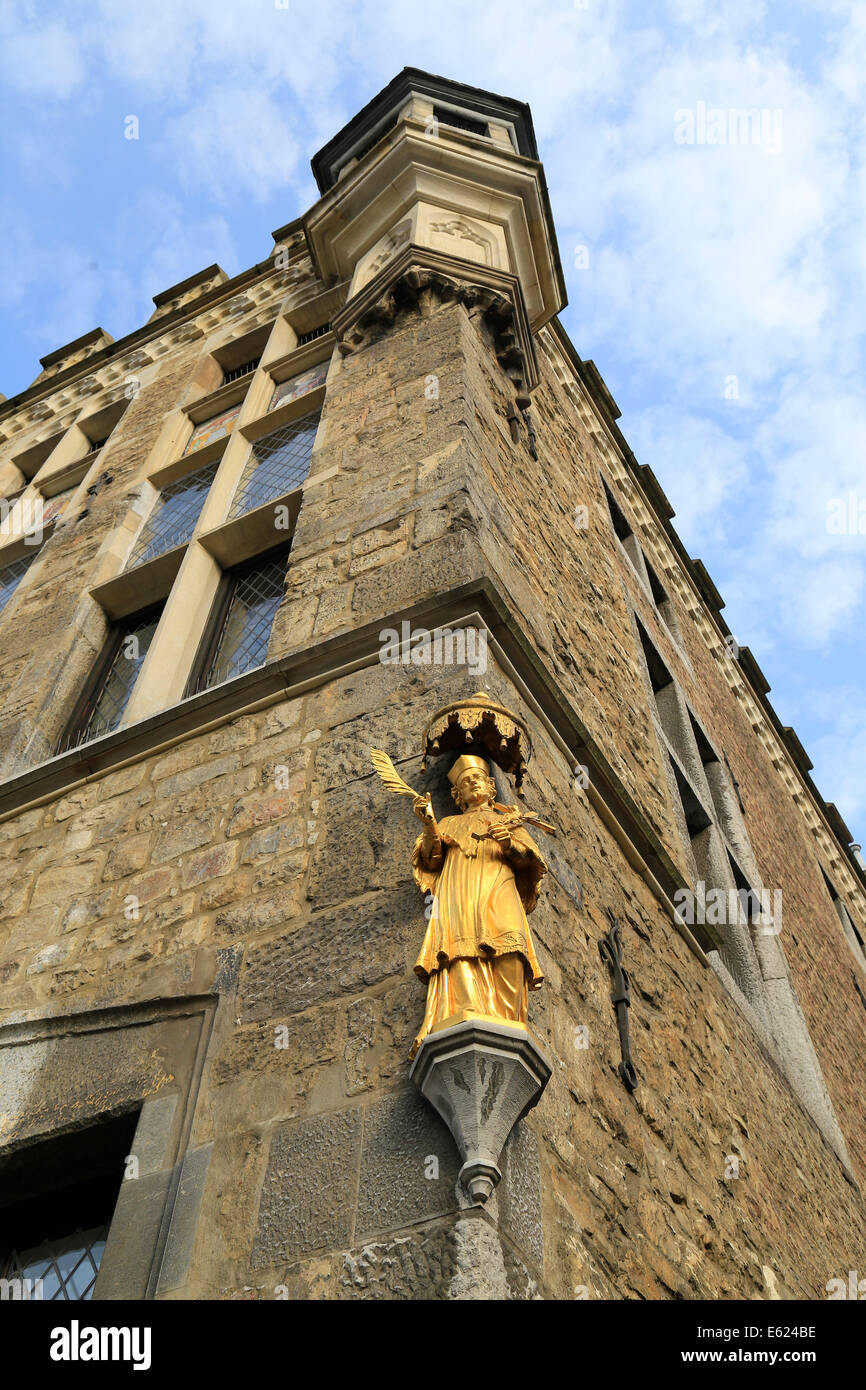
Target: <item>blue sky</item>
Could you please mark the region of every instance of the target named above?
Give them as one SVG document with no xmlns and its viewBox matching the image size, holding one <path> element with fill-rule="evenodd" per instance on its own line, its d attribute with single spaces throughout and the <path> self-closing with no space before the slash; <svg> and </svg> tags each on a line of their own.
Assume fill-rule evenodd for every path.
<svg viewBox="0 0 866 1390">
<path fill-rule="evenodd" d="M 866 182 L 866 7 L 861 3 L 664 0 L 654 5 L 591 0 L 485 6 L 283 0 L 150 0 L 144 7 L 106 0 L 1 4 L 0 99 L 3 163 L 0 389 L 10 396 L 34 379 L 41 356 L 99 324 L 119 339 L 150 315 L 153 295 L 215 260 L 233 275 L 269 253 L 272 232 L 316 200 L 309 156 L 407 63 L 530 101 L 548 179 L 570 301 L 563 320 L 580 354 L 595 359 L 622 411 L 621 425 L 639 461 L 651 464 L 677 511 L 675 524 L 691 553 L 703 559 L 727 602 L 725 616 L 738 642 L 751 647 L 773 688 L 772 699 L 783 722 L 793 724 L 815 763 L 815 782 L 866 840 L 866 468 L 864 303 Z M 833 501 L 853 497 L 855 527 L 846 535 L 827 528 Z M 726 118 L 737 107 L 765 113 L 754 143 Z M 129 115 L 138 117 L 139 139 L 123 136 Z"/>
</svg>

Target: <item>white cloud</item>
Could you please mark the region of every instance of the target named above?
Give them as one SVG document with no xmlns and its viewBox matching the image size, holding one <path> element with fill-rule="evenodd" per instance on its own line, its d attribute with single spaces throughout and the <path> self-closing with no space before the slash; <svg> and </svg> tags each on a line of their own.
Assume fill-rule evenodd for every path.
<svg viewBox="0 0 866 1390">
<path fill-rule="evenodd" d="M 809 751 L 815 766 L 812 775 L 825 797 L 836 804 L 852 830 L 856 841 L 860 838 L 855 824 L 859 818 L 862 833 L 864 811 L 864 787 L 866 783 L 866 699 L 862 690 L 849 686 L 827 689 L 816 701 L 816 714 L 828 731 L 812 740 Z"/>
<path fill-rule="evenodd" d="M 247 195 L 258 201 L 265 201 L 277 191 L 287 188 L 298 161 L 298 142 L 293 134 L 289 114 L 270 97 L 252 87 L 225 83 L 194 108 L 164 123 L 162 138 L 175 163 L 182 186 L 191 191 L 208 190 L 212 196 L 225 203 Z"/>
<path fill-rule="evenodd" d="M 7 84 L 29 100 L 54 103 L 64 101 L 85 82 L 86 64 L 77 39 L 71 28 L 58 21 L 38 27 L 26 23 L 17 31 L 6 32 L 0 52 L 0 69 Z"/>
</svg>

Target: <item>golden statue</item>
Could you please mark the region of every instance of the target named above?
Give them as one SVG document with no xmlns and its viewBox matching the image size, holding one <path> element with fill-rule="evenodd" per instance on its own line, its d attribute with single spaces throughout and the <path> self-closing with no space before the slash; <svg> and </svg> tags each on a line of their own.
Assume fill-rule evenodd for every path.
<svg viewBox="0 0 866 1390">
<path fill-rule="evenodd" d="M 429 798 L 416 793 L 400 778 L 386 754 L 371 750 L 374 765 L 390 789 L 413 797 L 413 809 L 425 826 L 413 849 L 413 878 L 424 893 L 432 894 L 432 909 L 427 932 L 414 969 L 428 987 L 426 1013 L 409 1057 L 413 1057 L 431 1029 L 472 1016 L 525 1024 L 528 1016 L 528 991 L 539 987 L 543 981 L 526 916 L 536 906 L 539 882 L 548 869 L 542 855 L 524 827 L 527 823 L 554 830 L 532 813 L 498 803 L 488 761 L 472 753 L 459 756 L 448 774 L 459 813 L 437 822 Z"/>
</svg>

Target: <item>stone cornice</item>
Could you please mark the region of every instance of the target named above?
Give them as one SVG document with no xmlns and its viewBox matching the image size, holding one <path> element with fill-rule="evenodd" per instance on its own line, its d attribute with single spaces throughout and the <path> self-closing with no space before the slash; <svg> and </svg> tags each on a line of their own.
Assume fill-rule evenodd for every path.
<svg viewBox="0 0 866 1390">
<path fill-rule="evenodd" d="M 384 135 L 387 122 L 414 94 L 429 98 L 431 102 L 453 103 L 485 119 L 506 123 L 514 129 L 519 153 L 536 161 L 538 153 L 530 110 L 526 103 L 440 77 L 412 67 L 405 68 L 345 125 L 310 161 L 320 192 L 325 193 L 338 180 L 340 169 L 359 147 L 363 147 L 379 129 Z"/>
<path fill-rule="evenodd" d="M 303 222 L 314 267 L 324 281 L 352 278 L 351 298 L 369 274 L 368 258 L 378 258 L 383 244 L 398 236 L 408 223 L 412 242 L 440 250 L 451 236 L 475 243 L 469 258 L 519 275 L 528 314 L 534 332 L 565 305 L 566 293 L 541 164 L 517 153 L 511 146 L 467 136 L 464 132 L 443 126 L 433 139 L 424 121 L 411 113 L 405 114 L 304 216 Z"/>
</svg>

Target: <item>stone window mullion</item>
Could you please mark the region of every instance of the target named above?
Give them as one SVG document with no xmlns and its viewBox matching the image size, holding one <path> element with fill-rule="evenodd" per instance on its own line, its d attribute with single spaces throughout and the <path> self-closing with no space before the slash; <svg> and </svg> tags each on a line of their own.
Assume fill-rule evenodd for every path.
<svg viewBox="0 0 866 1390">
<path fill-rule="evenodd" d="M 124 724 L 135 723 L 177 703 L 183 698 L 194 660 L 222 575 L 219 565 L 207 551 L 193 539 L 188 545 L 177 576 L 165 602 L 162 619 L 147 654 L 125 712 Z"/>
<path fill-rule="evenodd" d="M 236 422 L 221 456 L 215 478 L 199 515 L 193 536 L 212 529 L 225 520 L 233 497 L 250 453 L 250 441 L 243 432 L 246 427 L 266 411 L 270 392 L 270 377 L 262 364 L 268 360 L 268 347 L 266 346 L 258 366 L 253 373 Z"/>
<path fill-rule="evenodd" d="M 0 498 L 7 498 L 22 491 L 27 481 L 23 472 L 10 458 L 0 463 Z"/>
</svg>

